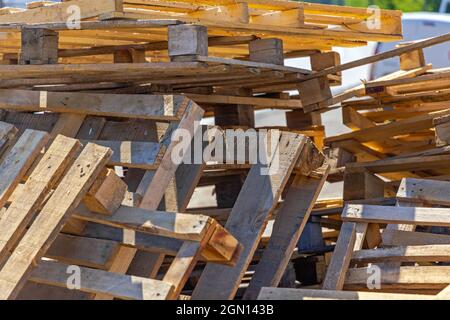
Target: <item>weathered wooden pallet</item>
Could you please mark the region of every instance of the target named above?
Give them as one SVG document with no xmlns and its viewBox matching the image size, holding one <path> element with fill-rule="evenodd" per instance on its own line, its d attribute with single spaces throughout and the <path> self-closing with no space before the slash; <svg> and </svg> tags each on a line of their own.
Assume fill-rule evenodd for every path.
<svg viewBox="0 0 450 320">
<path fill-rule="evenodd" d="M 257 1 L 244 1 L 237 4 L 232 1 L 213 2 L 209 1 L 141 1 L 99 0 L 94 7 L 91 2 L 84 0 L 75 0 L 51 5 L 34 6 L 24 11 L 5 13 L 0 20 L 0 24 L 27 24 L 46 23 L 65 30 L 61 38 L 70 46 L 79 46 L 83 44 L 87 47 L 92 45 L 131 44 L 144 41 L 157 42 L 165 39 L 165 25 L 182 22 L 201 24 L 208 27 L 212 35 L 219 36 L 230 34 L 234 36 L 253 35 L 264 38 L 281 37 L 286 43 L 286 51 L 294 55 L 306 50 L 331 50 L 331 46 L 357 46 L 366 44 L 366 41 L 390 41 L 400 39 L 402 34 L 401 19 L 401 11 L 380 10 L 379 28 L 372 28 L 371 24 L 375 14 L 361 8 L 342 7 L 287 1 L 272 1 L 261 3 Z M 125 24 L 115 21 L 103 21 L 95 27 L 96 23 L 86 22 L 94 32 L 88 30 L 75 33 L 67 27 L 66 21 L 70 21 L 73 4 L 81 9 L 80 18 L 83 20 L 97 18 L 101 20 L 114 19 L 138 20 L 146 36 L 128 30 L 133 23 L 127 20 Z M 223 46 L 216 49 L 218 54 L 228 56 L 232 55 L 237 56 L 245 54 L 246 48 L 241 46 L 229 47 Z M 102 31 L 104 25 L 108 25 L 116 31 L 112 33 Z M 158 19 L 156 23 L 142 23 L 143 20 Z M 300 44 L 296 39 L 299 35 L 305 40 Z M 9 42 L 12 46 L 15 39 L 11 35 Z"/>
<path fill-rule="evenodd" d="M 424 266 L 414 267 L 402 267 L 401 262 L 448 261 L 448 251 L 442 242 L 436 242 L 420 243 L 420 239 L 426 237 L 427 233 L 420 235 L 410 226 L 447 226 L 445 221 L 448 209 L 438 208 L 418 207 L 425 205 L 446 205 L 450 204 L 446 198 L 449 186 L 449 182 L 417 179 L 404 179 L 397 194 L 398 206 L 394 207 L 388 207 L 368 205 L 347 205 L 342 214 L 343 224 L 333 257 L 323 287 L 330 290 L 342 290 L 343 287 L 363 289 L 362 280 L 364 268 L 355 268 L 348 270 L 350 265 L 364 266 L 368 263 L 380 264 L 381 272 L 381 289 L 394 289 L 398 288 L 411 289 L 436 289 L 445 285 L 446 281 L 439 277 L 439 270 Z M 409 232 L 419 235 L 417 239 L 410 245 L 404 242 L 400 247 L 398 242 Z M 389 224 L 385 231 L 380 237 L 379 224 Z M 369 249 L 362 250 L 365 240 Z M 437 274 L 434 283 L 431 277 L 433 273 Z M 382 244 L 388 247 L 372 249 Z M 425 276 L 427 271 L 431 272 L 429 277 Z M 391 228 L 391 224 L 401 226 Z M 432 238 L 436 235 L 428 234 Z M 393 243 L 398 246 L 392 248 Z"/>
<path fill-rule="evenodd" d="M 450 239 L 448 235 L 414 231 L 413 226 L 448 226 L 447 219 L 450 211 L 446 208 L 436 208 L 424 207 L 435 205 L 446 206 L 450 204 L 448 198 L 449 182 L 418 179 L 404 179 L 397 194 L 397 207 L 366 205 L 347 205 L 344 209 L 342 216 L 343 223 L 333 256 L 324 281 L 322 290 L 298 289 L 263 288 L 257 298 L 265 300 L 276 299 L 314 300 L 319 299 L 348 300 L 381 300 L 385 299 L 402 300 L 448 300 L 448 269 L 435 262 L 449 262 L 449 243 Z M 369 279 L 375 267 L 380 270 L 378 287 L 369 287 L 374 282 Z M 388 224 L 381 234 L 379 226 L 383 224 Z"/>
<path fill-rule="evenodd" d="M 3 209 L 1 216 L 1 226 L 2 232 L 0 281 L 2 289 L 1 299 L 10 299 L 16 297 L 33 268 L 33 264 L 41 258 L 62 227 L 69 217 L 72 211 L 80 202 L 103 169 L 112 153 L 110 149 L 92 144 L 88 144 L 78 156 L 76 155 L 80 145 L 78 140 L 57 136 L 29 176 L 22 189 L 8 207 Z M 32 130 L 25 130 L 14 145 L 4 153 L 2 161 L 3 205 L 7 201 L 34 162 L 49 139 L 49 135 L 45 132 Z M 26 231 L 26 229 L 37 210 L 39 213 Z"/>
<path fill-rule="evenodd" d="M 16 143 L 3 152 L 0 168 L 2 179 L 2 206 L 6 204 L 0 215 L 1 240 L 0 245 L 0 281 L 2 289 L 1 299 L 11 299 L 19 296 L 27 281 L 66 288 L 68 284 L 71 268 L 79 268 L 81 279 L 80 291 L 106 297 L 128 299 L 173 299 L 178 296 L 191 270 L 186 259 L 188 254 L 192 254 L 194 260 L 200 258 L 217 263 L 233 264 L 239 255 L 240 244 L 213 219 L 205 216 L 153 211 L 125 206 L 120 203 L 125 199 L 127 186 L 112 170 L 103 173 L 113 150 L 103 146 L 88 143 L 80 154 L 81 145 L 78 140 L 58 135 L 40 158 L 40 152 L 51 137 L 48 133 L 27 128 L 20 136 Z M 137 248 L 132 235 L 135 231 L 181 242 L 181 247 L 163 281 L 159 281 L 135 276 L 121 275 L 117 263 L 118 258 L 124 258 L 122 247 Z M 69 217 L 126 230 L 129 234 L 122 242 L 64 234 L 60 232 Z M 4 141 L 9 141 L 17 131 L 12 125 L 1 122 Z M 30 295 L 25 286 L 25 295 Z"/>
<path fill-rule="evenodd" d="M 225 227 L 243 244 L 243 251 L 235 266 L 231 268 L 224 268 L 215 264 L 207 264 L 192 295 L 192 299 L 232 299 L 236 293 L 248 266 L 251 262 L 270 216 L 274 210 L 285 187 L 295 167 L 307 175 L 322 165 L 323 159 L 312 144 L 308 143 L 306 137 L 288 133 L 282 133 L 279 145 L 279 163 L 272 163 L 271 166 L 280 165 L 278 170 L 273 176 L 265 176 L 260 174 L 263 165 L 253 165 L 250 171 L 228 218 Z M 253 295 L 252 291 L 258 291 L 261 286 L 266 283 L 278 283 L 288 263 L 294 247 L 301 233 L 301 225 L 306 223 L 314 202 L 327 174 L 326 166 L 324 171 L 315 178 L 308 178 L 299 174 L 289 187 L 287 198 L 286 202 L 277 216 L 267 251 L 261 258 L 258 269 L 255 274 L 254 282 L 250 283 L 248 298 Z M 275 254 L 285 255 L 286 258 L 275 261 L 270 257 Z M 292 230 L 286 236 L 283 226 L 290 224 Z M 253 193 L 256 187 L 261 191 L 257 194 Z M 293 199 L 302 198 L 297 204 Z M 266 269 L 271 269 L 267 274 Z"/>
</svg>

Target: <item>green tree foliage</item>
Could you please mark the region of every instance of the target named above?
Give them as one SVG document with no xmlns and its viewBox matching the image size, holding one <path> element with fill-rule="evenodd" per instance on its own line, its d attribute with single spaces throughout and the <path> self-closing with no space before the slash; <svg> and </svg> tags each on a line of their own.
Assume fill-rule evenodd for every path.
<svg viewBox="0 0 450 320">
<path fill-rule="evenodd" d="M 441 0 L 308 0 L 305 2 L 310 2 L 328 4 L 344 5 L 348 6 L 361 7 L 366 7 L 370 5 L 376 5 L 383 9 L 401 10 L 404 12 L 427 11 L 438 11 Z"/>
</svg>

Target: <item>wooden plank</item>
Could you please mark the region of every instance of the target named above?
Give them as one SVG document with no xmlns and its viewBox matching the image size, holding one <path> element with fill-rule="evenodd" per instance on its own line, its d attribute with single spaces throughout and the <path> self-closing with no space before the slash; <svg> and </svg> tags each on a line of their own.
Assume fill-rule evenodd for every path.
<svg viewBox="0 0 450 320">
<path fill-rule="evenodd" d="M 2 215 L 0 222 L 0 266 L 4 263 L 8 253 L 19 240 L 20 237 L 31 220 L 36 211 L 41 205 L 45 198 L 63 174 L 66 169 L 73 161 L 81 145 L 77 140 L 58 135 L 25 183 L 19 195 Z"/>
<path fill-rule="evenodd" d="M 142 232 L 185 240 L 200 241 L 204 236 L 208 228 L 211 223 L 212 219 L 206 216 L 198 215 L 153 211 L 137 208 L 122 206 L 111 215 L 107 216 L 93 213 L 88 210 L 83 206 L 79 206 L 73 214 L 73 217 L 87 221 L 109 225 L 114 227 L 128 229 Z"/>
<path fill-rule="evenodd" d="M 72 12 L 69 7 L 76 4 L 80 9 L 81 19 L 92 18 L 104 13 L 116 11 L 121 11 L 122 8 L 121 1 L 113 0 L 100 0 L 96 1 L 95 6 L 90 0 L 77 0 L 75 1 L 59 3 L 51 6 L 44 6 L 19 12 L 12 14 L 0 15 L 0 23 L 4 24 L 5 23 L 50 23 L 61 22 L 65 23 L 71 19 Z"/>
<path fill-rule="evenodd" d="M 163 141 L 162 142 L 167 148 L 165 153 L 161 161 L 161 164 L 151 180 L 150 184 L 147 187 L 141 201 L 140 208 L 151 210 L 156 210 L 159 205 L 167 187 L 174 175 L 179 164 L 172 161 L 172 153 L 175 147 L 175 143 L 170 143 L 171 135 L 174 129 L 187 130 L 193 138 L 195 133 L 199 128 L 198 123 L 201 119 L 204 112 L 198 105 L 191 101 L 186 101 L 187 104 L 185 109 L 186 111 L 179 123 L 171 123 L 170 127 L 167 131 Z"/>
<path fill-rule="evenodd" d="M 227 95 L 211 95 L 193 94 L 189 93 L 185 95 L 191 99 L 198 103 L 217 104 L 235 104 L 256 106 L 261 107 L 265 107 L 277 109 L 298 109 L 302 108 L 302 101 L 297 99 L 281 99 L 271 98 L 249 97 L 243 97 Z"/>
<path fill-rule="evenodd" d="M 24 284 L 32 269 L 33 261 L 39 260 L 53 241 L 62 227 L 69 217 L 72 212 L 82 199 L 88 189 L 105 165 L 111 155 L 110 149 L 98 146 L 88 143 L 62 180 L 33 223 L 21 240 L 0 272 L 0 299 L 11 299 L 16 296 Z"/>
<path fill-rule="evenodd" d="M 80 291 L 96 294 L 105 294 L 122 299 L 143 300 L 164 300 L 172 295 L 173 288 L 171 285 L 161 281 L 120 274 L 82 267 L 80 267 Z M 61 263 L 50 261 L 40 261 L 37 267 L 30 275 L 30 280 L 37 283 L 53 285 L 63 287 L 67 286 L 68 277 L 71 276 L 67 272 L 69 266 Z"/>
<path fill-rule="evenodd" d="M 289 187 L 288 192 L 284 200 L 281 208 L 276 217 L 269 242 L 262 255 L 250 282 L 244 294 L 244 299 L 256 299 L 261 288 L 266 286 L 277 287 L 284 273 L 296 245 L 310 216 L 311 211 L 328 175 L 329 167 L 326 167 L 321 178 L 312 178 L 301 176 L 297 176 Z"/>
<path fill-rule="evenodd" d="M 342 71 L 350 69 L 367 64 L 395 57 L 405 53 L 410 52 L 415 50 L 432 46 L 437 44 L 446 42 L 450 40 L 450 33 L 448 33 L 443 35 L 432 38 L 427 39 L 405 46 L 400 47 L 392 50 L 377 54 L 358 60 L 336 66 L 328 68 L 305 77 L 307 79 L 316 78 Z"/>
<path fill-rule="evenodd" d="M 189 100 L 183 96 L 177 95 L 139 95 L 117 94 L 82 93 L 76 92 L 56 92 L 0 89 L 0 102 L 2 108 L 21 111 L 47 111 L 65 113 L 87 114 L 103 116 L 116 116 L 120 117 L 165 120 L 178 120 L 184 112 Z"/>
<path fill-rule="evenodd" d="M 275 207 L 297 160 L 306 141 L 304 136 L 287 133 L 283 133 L 278 146 L 279 164 L 277 172 L 273 175 L 262 175 L 260 170 L 266 167 L 260 164 L 252 166 L 242 189 L 231 212 L 225 227 L 243 246 L 243 250 L 237 261 L 236 265 L 232 268 L 213 264 L 207 264 L 192 295 L 192 299 L 232 299 L 235 295 L 242 278 L 252 258 L 264 230 L 268 217 Z M 255 187 L 260 191 L 255 194 Z"/>
<path fill-rule="evenodd" d="M 185 241 L 170 266 L 163 278 L 163 281 L 171 284 L 175 287 L 174 292 L 173 298 L 177 298 L 181 292 L 184 286 L 191 274 L 197 262 L 200 257 L 201 252 L 203 248 L 206 243 L 205 241 L 199 242 Z"/>
<path fill-rule="evenodd" d="M 343 223 L 342 227 L 341 227 L 338 240 L 336 244 L 330 264 L 328 268 L 326 276 L 323 282 L 322 288 L 326 290 L 341 290 L 343 289 L 346 273 L 350 265 L 351 257 L 354 250 L 361 249 L 367 228 L 367 224 Z"/>
<path fill-rule="evenodd" d="M 86 117 L 85 115 L 76 114 L 70 113 L 64 113 L 60 114 L 58 120 L 54 126 L 50 134 L 54 137 L 59 134 L 69 137 L 75 137 L 83 124 Z"/>
<path fill-rule="evenodd" d="M 175 256 L 181 247 L 183 242 L 183 240 L 148 234 L 140 232 L 133 232 L 133 231 L 115 228 L 110 226 L 94 224 L 88 224 L 82 235 L 88 237 L 102 238 L 103 239 L 119 242 L 130 247 L 135 247 L 141 250 L 166 254 L 170 256 Z"/>
<path fill-rule="evenodd" d="M 105 270 L 110 270 L 112 262 L 111 257 L 115 256 L 119 250 L 120 242 L 109 240 L 85 237 L 74 236 L 60 233 L 45 254 L 45 257 L 72 265 L 76 265 Z"/>
<path fill-rule="evenodd" d="M 450 155 L 436 155 L 434 156 L 419 156 L 399 158 L 389 158 L 375 161 L 355 163 L 348 163 L 346 166 L 346 170 L 351 171 L 356 171 L 365 168 L 373 173 L 383 173 L 404 171 L 423 170 L 446 168 L 450 159 Z"/>
<path fill-rule="evenodd" d="M 21 136 L 14 146 L 12 147 L 4 157 L 0 166 L 0 175 L 2 178 L 0 181 L 0 207 L 3 207 L 15 188 L 19 183 L 40 153 L 42 149 L 49 139 L 49 135 L 45 132 L 27 129 Z"/>
<path fill-rule="evenodd" d="M 446 208 L 435 208 L 413 207 L 393 207 L 369 205 L 350 204 L 345 206 L 342 214 L 342 218 L 344 221 L 357 222 L 382 223 L 403 224 L 408 224 L 434 226 L 450 227 L 450 209 Z"/>
<path fill-rule="evenodd" d="M 116 166 L 125 166 L 131 168 L 138 168 L 150 170 L 156 170 L 159 163 L 165 150 L 159 143 L 153 142 L 124 141 L 89 140 L 91 142 L 112 149 L 113 155 L 110 160 L 109 165 Z"/>
<path fill-rule="evenodd" d="M 258 296 L 258 300 L 433 300 L 437 298 L 432 295 L 408 294 L 360 292 L 352 291 L 317 290 L 309 289 L 270 288 L 266 287 L 262 289 L 260 295 Z"/>
<path fill-rule="evenodd" d="M 392 268 L 381 268 L 380 276 L 381 286 L 386 285 L 402 285 L 403 288 L 408 287 L 412 288 L 416 287 L 425 288 L 436 288 L 445 287 L 450 281 L 450 266 L 406 266 L 408 267 Z M 347 287 L 360 286 L 367 287 L 367 279 L 373 273 L 366 270 L 369 268 L 355 268 L 349 270 L 347 276 L 345 283 Z"/>
<path fill-rule="evenodd" d="M 103 171 L 91 187 L 82 202 L 92 211 L 98 213 L 109 215 L 113 214 L 120 206 L 124 200 L 127 192 L 127 186 L 119 176 L 111 169 L 104 169 Z"/>
<path fill-rule="evenodd" d="M 124 246 L 120 245 L 117 251 L 114 255 L 110 257 L 110 265 L 106 271 L 117 274 L 126 274 L 129 267 L 129 261 L 132 261 L 138 249 Z M 110 300 L 114 299 L 114 296 L 107 294 L 96 294 L 93 300 Z"/>
<path fill-rule="evenodd" d="M 425 179 L 404 178 L 400 185 L 396 196 L 399 200 L 418 203 L 424 203 L 432 205 L 441 205 L 450 206 L 450 199 L 447 197 L 450 193 L 450 182 L 446 181 L 429 180 Z"/>
<path fill-rule="evenodd" d="M 443 116 L 450 114 L 450 110 L 442 110 L 421 115 L 393 122 L 386 124 L 368 128 L 327 138 L 325 140 L 326 145 L 345 140 L 355 139 L 360 142 L 380 141 L 380 140 L 389 138 L 398 135 L 431 128 L 433 125 L 433 119 L 437 117 Z"/>
<path fill-rule="evenodd" d="M 352 257 L 352 262 L 374 263 L 385 262 L 417 262 L 421 261 L 438 262 L 444 261 L 445 262 L 450 261 L 450 245 L 438 245 L 405 246 L 386 248 L 371 249 L 355 251 Z"/>
<path fill-rule="evenodd" d="M 359 200 L 363 199 L 380 198 L 384 197 L 384 181 L 367 170 L 363 168 L 360 170 L 356 170 L 352 171 L 346 170 L 344 174 L 344 191 L 343 197 L 344 201 Z"/>
<path fill-rule="evenodd" d="M 435 234 L 423 232 L 416 232 L 400 230 L 393 230 L 385 229 L 382 234 L 382 238 L 383 246 L 398 246 L 417 245 L 450 244 L 450 235 Z"/>
</svg>

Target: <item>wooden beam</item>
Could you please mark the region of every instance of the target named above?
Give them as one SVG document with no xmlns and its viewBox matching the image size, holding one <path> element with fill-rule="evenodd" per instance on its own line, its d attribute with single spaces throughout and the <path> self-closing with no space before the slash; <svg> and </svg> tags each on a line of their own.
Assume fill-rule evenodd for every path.
<svg viewBox="0 0 450 320">
<path fill-rule="evenodd" d="M 398 200 L 416 203 L 425 203 L 431 205 L 439 205 L 450 206 L 450 199 L 447 197 L 450 193 L 450 182 L 444 181 L 422 179 L 408 178 L 404 178 L 401 182 L 396 196 Z"/>
<path fill-rule="evenodd" d="M 344 286 L 344 283 L 347 271 L 350 265 L 351 258 L 354 251 L 362 249 L 363 244 L 368 225 L 363 223 L 353 223 L 345 222 L 341 227 L 338 240 L 336 244 L 330 264 L 327 271 L 326 276 L 323 282 L 322 288 L 326 290 L 342 290 Z"/>
<path fill-rule="evenodd" d="M 100 0 L 96 1 L 95 5 L 89 0 L 78 0 L 74 1 L 68 1 L 50 6 L 45 6 L 14 13 L 15 14 L 0 15 L 0 24 L 10 24 L 55 23 L 59 22 L 64 23 L 71 20 L 69 19 L 73 13 L 68 8 L 75 5 L 82 9 L 80 11 L 80 19 L 92 18 L 104 13 L 118 11 L 122 11 L 122 1 L 116 0 Z"/>
<path fill-rule="evenodd" d="M 281 208 L 276 216 L 269 242 L 266 247 L 249 284 L 244 295 L 244 299 L 256 299 L 261 288 L 267 286 L 274 287 L 278 286 L 306 224 L 308 220 L 312 209 L 327 178 L 329 167 L 325 167 L 321 178 L 313 178 L 297 175 L 289 188 Z"/>
<path fill-rule="evenodd" d="M 408 246 L 404 246 L 388 248 L 381 248 L 364 250 L 354 251 L 352 258 L 352 262 L 359 263 L 401 262 L 421 262 L 425 261 L 432 262 L 446 262 L 450 261 L 450 245 L 438 245 Z"/>
<path fill-rule="evenodd" d="M 343 221 L 356 222 L 383 223 L 402 224 L 408 224 L 434 226 L 450 227 L 450 209 L 444 208 L 405 207 L 392 207 L 386 206 L 364 205 L 351 204 L 345 206 L 342 215 Z"/>
<path fill-rule="evenodd" d="M 120 249 L 120 243 L 115 241 L 95 238 L 75 236 L 66 234 L 60 233 L 45 254 L 45 257 L 48 258 L 72 265 L 76 265 L 99 269 L 108 271 L 111 267 L 113 260 L 112 260 L 118 253 Z"/>
<path fill-rule="evenodd" d="M 417 245 L 450 244 L 450 236 L 448 235 L 437 234 L 422 232 L 416 232 L 400 230 L 391 230 L 385 229 L 382 234 L 382 241 L 384 246 L 400 246 Z"/>
<path fill-rule="evenodd" d="M 9 253 L 17 243 L 28 225 L 46 197 L 61 177 L 68 166 L 70 166 L 81 146 L 77 140 L 58 135 L 25 183 L 18 197 L 13 201 L 8 208 L 2 215 L 0 222 L 0 265 L 3 265 Z"/>
<path fill-rule="evenodd" d="M 381 287 L 386 286 L 401 286 L 404 288 L 412 288 L 417 287 L 422 288 L 437 289 L 445 287 L 450 281 L 450 266 L 404 266 L 406 267 L 394 268 L 381 268 L 380 277 Z M 368 268 L 355 268 L 349 270 L 345 281 L 346 287 L 367 287 L 367 278 L 371 276 L 372 272 L 368 271 Z"/>
<path fill-rule="evenodd" d="M 96 214 L 91 212 L 82 206 L 75 210 L 73 216 L 79 219 L 109 225 L 114 227 L 128 229 L 137 231 L 147 233 L 185 240 L 200 241 L 204 236 L 211 222 L 211 218 L 206 216 L 198 215 L 153 211 L 137 208 L 122 206 L 111 215 L 107 216 L 100 214 Z"/>
<path fill-rule="evenodd" d="M 170 284 L 161 281 L 103 271 L 84 267 L 80 267 L 80 291 L 95 294 L 106 294 L 117 298 L 131 300 L 165 300 L 172 296 L 173 288 Z M 37 267 L 30 275 L 30 281 L 43 284 L 48 284 L 63 287 L 67 287 L 67 282 L 70 275 L 67 272 L 69 266 L 64 264 L 52 261 L 40 261 Z"/>
<path fill-rule="evenodd" d="M 308 289 L 271 288 L 267 287 L 262 289 L 260 295 L 258 296 L 258 300 L 433 300 L 437 298 L 432 295 L 408 294 L 384 293 L 361 292 L 351 291 L 318 290 Z"/>
<path fill-rule="evenodd" d="M 350 69 L 371 63 L 395 57 L 405 53 L 439 44 L 445 42 L 450 41 L 450 33 L 448 33 L 443 35 L 431 38 L 416 42 L 412 44 L 398 48 L 385 52 L 373 55 L 362 59 L 339 65 L 334 67 L 328 68 L 305 77 L 306 79 L 310 79 L 317 78 L 330 74 Z"/>
<path fill-rule="evenodd" d="M 114 116 L 132 118 L 152 119 L 159 120 L 178 120 L 184 112 L 189 100 L 183 96 L 173 95 L 137 95 L 115 94 L 103 94 L 71 92 L 58 92 L 15 90 L 0 90 L 0 102 L 2 108 L 20 111 L 41 111 L 83 114 L 89 114 L 103 116 Z"/>
<path fill-rule="evenodd" d="M 28 28 L 22 28 L 21 35 L 21 49 L 19 61 L 19 64 L 25 65 L 30 64 L 52 64 L 58 62 L 58 33 L 54 31 L 46 29 Z"/>
</svg>

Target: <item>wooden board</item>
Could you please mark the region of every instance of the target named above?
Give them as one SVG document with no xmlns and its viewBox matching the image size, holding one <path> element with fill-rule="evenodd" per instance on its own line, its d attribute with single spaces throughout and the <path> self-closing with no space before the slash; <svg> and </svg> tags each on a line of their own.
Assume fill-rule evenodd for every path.
<svg viewBox="0 0 450 320">
<path fill-rule="evenodd" d="M 444 181 L 422 179 L 406 178 L 402 180 L 400 186 L 396 196 L 399 200 L 416 203 L 424 203 L 434 205 L 439 205 L 450 206 L 450 199 L 447 197 L 450 193 L 450 182 Z"/>
<path fill-rule="evenodd" d="M 309 218 L 313 206 L 326 180 L 329 168 L 327 166 L 323 171 L 322 177 L 318 178 L 313 178 L 301 176 L 297 176 L 289 187 L 286 197 L 281 208 L 276 217 L 269 242 L 262 255 L 250 282 L 248 287 L 245 292 L 244 299 L 256 299 L 261 288 L 267 286 L 276 287 L 281 279 L 297 243 Z"/>
<path fill-rule="evenodd" d="M 23 90 L 10 90 L 0 89 L 0 100 L 2 108 L 21 111 L 42 111 L 98 115 L 101 116 L 116 116 L 120 117 L 165 120 L 178 120 L 184 112 L 189 100 L 182 96 L 168 95 L 129 95 L 64 92 L 31 91 Z"/>
<path fill-rule="evenodd" d="M 374 293 L 368 292 L 343 291 L 323 290 L 301 289 L 275 288 L 269 288 L 263 288 L 257 300 L 433 300 L 437 298 L 432 295 L 406 294 Z"/>
<path fill-rule="evenodd" d="M 362 249 L 363 240 L 367 231 L 367 224 L 345 223 L 341 227 L 338 240 L 336 244 L 330 264 L 328 268 L 326 276 L 321 287 L 325 290 L 341 290 L 343 289 L 346 273 L 350 265 L 351 258 L 354 250 Z"/>
</svg>

